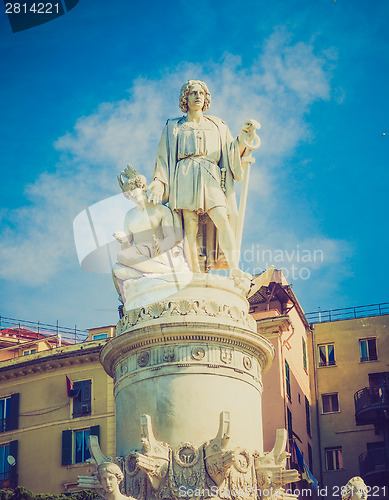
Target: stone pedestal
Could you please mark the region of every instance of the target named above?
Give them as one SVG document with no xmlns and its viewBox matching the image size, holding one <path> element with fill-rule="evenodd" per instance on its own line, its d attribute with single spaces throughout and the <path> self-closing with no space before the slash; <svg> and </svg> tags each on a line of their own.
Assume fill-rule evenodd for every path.
<svg viewBox="0 0 389 500">
<path fill-rule="evenodd" d="M 185 284 L 176 293 L 177 281 L 166 281 L 160 285 L 173 290 L 173 294 L 147 306 L 128 311 L 118 324 L 115 338 L 106 345 L 101 354 L 101 361 L 106 371 L 115 381 L 117 456 L 125 456 L 138 447 L 141 441 L 140 416 L 144 414 L 150 415 L 154 432 L 158 439 L 174 447 L 185 441 L 200 445 L 216 435 L 219 423 L 219 416 L 222 411 L 229 411 L 231 423 L 230 438 L 236 445 L 262 451 L 262 412 L 261 408 L 262 374 L 272 361 L 274 347 L 264 338 L 257 334 L 255 322 L 248 313 L 248 304 L 243 291 L 236 287 L 232 279 L 213 275 L 194 275 L 192 281 L 188 283 L 187 275 L 178 276 L 178 281 Z"/>
<path fill-rule="evenodd" d="M 140 500 L 219 497 L 225 499 L 255 500 L 263 476 L 262 465 L 270 466 L 271 484 L 280 487 L 285 483 L 282 474 L 285 464 L 286 431 L 281 430 L 274 451 L 264 454 L 262 432 L 262 374 L 270 365 L 274 356 L 274 348 L 266 338 L 257 333 L 256 324 L 248 312 L 249 306 L 246 295 L 249 284 L 247 279 L 237 278 L 233 279 L 215 275 L 184 273 L 158 277 L 139 283 L 135 293 L 128 296 L 125 315 L 118 323 L 115 337 L 101 351 L 101 363 L 115 383 L 117 462 L 122 464 L 126 474 L 125 491 Z M 132 307 L 144 303 L 142 307 Z"/>
</svg>

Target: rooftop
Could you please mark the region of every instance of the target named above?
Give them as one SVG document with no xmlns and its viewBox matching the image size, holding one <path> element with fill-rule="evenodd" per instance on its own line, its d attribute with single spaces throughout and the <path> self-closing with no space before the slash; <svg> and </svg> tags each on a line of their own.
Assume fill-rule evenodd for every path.
<svg viewBox="0 0 389 500">
<path fill-rule="evenodd" d="M 6 338 L 19 340 L 19 342 L 29 340 L 47 339 L 56 337 L 57 338 L 61 338 L 62 343 L 76 343 L 86 341 L 89 335 L 89 331 L 77 329 L 76 325 L 74 328 L 60 326 L 59 324 L 53 325 L 43 323 L 0 316 L 0 339 L 5 340 Z"/>
<path fill-rule="evenodd" d="M 325 310 L 320 310 L 316 312 L 305 313 L 307 321 L 312 324 L 317 323 L 331 322 L 343 320 L 353 319 L 376 316 L 385 315 L 389 314 L 389 302 L 384 303 L 374 304 L 353 307 Z"/>
</svg>

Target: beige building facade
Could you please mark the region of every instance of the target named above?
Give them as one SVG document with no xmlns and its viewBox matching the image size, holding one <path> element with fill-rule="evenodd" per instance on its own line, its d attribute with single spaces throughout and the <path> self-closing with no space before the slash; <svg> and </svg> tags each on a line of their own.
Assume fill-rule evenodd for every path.
<svg viewBox="0 0 389 500">
<path fill-rule="evenodd" d="M 299 470 L 303 480 L 290 487 L 304 492 L 300 497 L 313 497 L 312 480 L 307 470 L 320 482 L 322 496 L 336 495 L 352 476 L 361 475 L 377 498 L 388 498 L 389 459 L 388 428 L 389 315 L 309 324 L 291 288 L 280 271 L 275 271 L 268 283 L 262 286 L 249 298 L 251 314 L 257 324 L 257 329 L 273 344 L 276 355 L 271 367 L 263 376 L 262 416 L 263 424 L 263 449 L 267 451 L 273 448 L 276 429 L 286 428 L 288 432 L 288 450 L 291 454 L 288 466 Z M 0 352 L 0 479 L 2 487 L 24 486 L 38 493 L 55 493 L 77 491 L 77 476 L 91 474 L 95 468 L 88 463 L 87 437 L 91 434 L 99 435 L 101 448 L 106 456 L 115 456 L 115 410 L 112 378 L 107 375 L 100 363 L 99 356 L 108 339 L 114 336 L 114 325 L 91 330 L 86 341 L 74 343 L 45 334 L 27 331 L 2 330 Z M 299 459 L 296 446 L 305 463 Z M 50 471 L 43 476 L 41 470 Z"/>
<path fill-rule="evenodd" d="M 327 487 L 329 494 L 335 494 L 352 476 L 362 476 L 371 489 L 370 494 L 376 498 L 389 498 L 389 492 L 389 338 L 389 315 L 383 315 L 313 324 L 314 349 L 313 353 L 315 366 L 313 385 L 314 389 L 312 401 L 315 418 L 313 424 L 314 448 L 318 451 L 314 455 L 314 469 L 321 471 L 320 478 L 321 487 Z"/>
<path fill-rule="evenodd" d="M 313 369 L 312 358 L 312 333 L 303 311 L 289 284 L 281 271 L 274 271 L 269 283 L 261 288 L 249 299 L 251 306 L 250 312 L 256 321 L 258 330 L 273 344 L 276 353 L 275 358 L 270 368 L 263 378 L 263 416 L 264 450 L 270 450 L 274 443 L 272 442 L 276 429 L 285 428 L 288 432 L 288 450 L 291 455 L 289 462 L 289 467 L 299 470 L 302 477 L 302 481 L 290 487 L 304 493 L 298 495 L 302 498 L 313 495 L 312 483 L 307 474 L 306 467 L 314 476 L 313 456 L 310 373 Z M 296 446 L 301 453 L 306 466 L 299 463 L 298 453 Z"/>
<path fill-rule="evenodd" d="M 77 475 L 89 475 L 94 468 L 84 461 L 89 457 L 86 442 L 89 434 L 98 434 L 102 451 L 108 456 L 115 456 L 115 412 L 112 379 L 106 374 L 99 361 L 99 355 L 108 338 L 113 337 L 115 326 L 92 329 L 86 342 L 73 344 L 62 341 L 60 347 L 56 336 L 51 343 L 31 332 L 22 332 L 25 338 L 26 346 L 20 339 L 16 342 L 9 339 L 14 332 L 2 331 L 2 360 L 0 364 L 0 408 L 3 403 L 3 430 L 0 434 L 0 465 L 2 462 L 2 483 L 4 487 L 22 485 L 36 492 L 58 493 L 77 489 Z M 298 464 L 294 447 L 295 441 L 301 451 L 307 464 L 311 463 L 312 442 L 310 425 L 309 352 L 310 330 L 300 306 L 290 287 L 281 272 L 276 271 L 268 284 L 260 288 L 249 300 L 251 314 L 256 321 L 258 329 L 273 345 L 277 354 L 269 372 L 263 376 L 263 450 L 268 451 L 273 448 L 277 429 L 286 427 L 289 436 L 288 449 L 292 455 L 287 466 L 304 471 Z M 16 416 L 17 421 L 11 429 L 7 423 L 11 414 Z M 41 475 L 42 466 L 50 471 L 49 480 Z M 305 480 L 293 486 L 299 488 L 310 487 Z M 8 457 L 15 458 L 15 465 L 5 463 Z"/>
<path fill-rule="evenodd" d="M 108 455 L 114 455 L 115 445 L 115 424 L 112 380 L 106 375 L 99 362 L 99 354 L 102 347 L 113 334 L 113 326 L 92 330 L 87 341 L 75 344 L 66 343 L 59 346 L 44 339 L 41 333 L 32 339 L 34 332 L 30 331 L 18 332 L 18 346 L 13 343 L 15 332 L 10 329 L 4 329 L 0 338 L 3 358 L 0 364 L 0 480 L 2 489 L 22 485 L 37 493 L 47 493 L 56 494 L 77 489 L 78 475 L 93 473 L 94 467 L 85 462 L 89 455 L 87 441 L 89 434 L 98 435 L 103 448 Z M 32 348 L 37 351 L 25 353 Z"/>
</svg>

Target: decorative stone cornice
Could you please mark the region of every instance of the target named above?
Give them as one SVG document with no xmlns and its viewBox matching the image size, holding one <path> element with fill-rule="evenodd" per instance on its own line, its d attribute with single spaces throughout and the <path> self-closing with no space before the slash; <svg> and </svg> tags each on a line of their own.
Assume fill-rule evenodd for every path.
<svg viewBox="0 0 389 500">
<path fill-rule="evenodd" d="M 289 330 L 292 324 L 290 318 L 286 315 L 285 315 L 268 318 L 260 319 L 256 321 L 256 330 L 259 334 L 263 335 L 268 338 L 272 338 L 281 336 L 284 332 Z"/>
<path fill-rule="evenodd" d="M 136 326 L 142 324 L 152 322 L 155 324 L 159 320 L 162 322 L 176 318 L 182 319 L 186 317 L 203 319 L 204 317 L 211 318 L 216 318 L 216 322 L 222 318 L 255 330 L 255 321 L 248 312 L 234 305 L 228 305 L 219 303 L 215 300 L 208 300 L 202 299 L 196 300 L 192 300 L 185 298 L 180 298 L 173 300 L 156 302 L 130 311 L 121 318 L 116 327 L 116 334 L 117 336 L 130 331 Z"/>
<path fill-rule="evenodd" d="M 44 373 L 52 370 L 64 367 L 87 363 L 98 362 L 100 350 L 107 341 L 104 340 L 100 341 L 92 341 L 87 343 L 71 345 L 40 352 L 33 355 L 28 356 L 29 359 L 23 356 L 0 362 L 0 380 L 6 380 L 18 377 L 26 376 L 34 374 Z"/>
<path fill-rule="evenodd" d="M 187 342 L 167 345 L 157 345 L 131 353 L 115 364 L 115 387 L 119 388 L 125 378 L 127 383 L 131 383 L 148 378 L 153 378 L 155 370 L 163 369 L 164 374 L 176 374 L 177 370 L 183 368 L 185 373 L 207 374 L 216 369 L 220 369 L 220 374 L 234 378 L 254 384 L 259 384 L 262 389 L 262 368 L 261 361 L 266 362 L 261 355 L 246 352 L 245 350 L 228 345 L 222 345 L 218 343 L 190 343 Z"/>
<path fill-rule="evenodd" d="M 173 322 L 161 324 L 152 323 L 147 326 L 139 326 L 127 333 L 119 335 L 110 341 L 101 351 L 100 360 L 109 376 L 114 377 L 115 367 L 120 361 L 129 355 L 155 346 L 170 345 L 180 342 L 191 342 L 195 348 L 198 343 L 210 343 L 233 348 L 239 348 L 256 357 L 261 365 L 262 372 L 266 371 L 274 358 L 274 347 L 266 338 L 249 329 L 223 322 L 220 318 L 215 322 L 192 320 L 189 316 L 185 322 L 182 317 Z"/>
</svg>

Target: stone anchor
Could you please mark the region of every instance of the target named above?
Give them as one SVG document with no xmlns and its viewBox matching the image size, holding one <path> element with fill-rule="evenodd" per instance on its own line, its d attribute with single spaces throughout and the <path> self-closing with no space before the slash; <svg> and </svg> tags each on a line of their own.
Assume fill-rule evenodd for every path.
<svg viewBox="0 0 389 500">
<path fill-rule="evenodd" d="M 221 412 L 218 432 L 215 438 L 210 441 L 205 447 L 205 453 L 206 469 L 209 475 L 218 487 L 221 485 L 226 478 L 230 468 L 234 462 L 234 450 L 228 449 L 230 424 L 230 416 L 229 412 Z"/>
<path fill-rule="evenodd" d="M 152 428 L 151 419 L 150 415 L 143 415 L 140 417 L 141 427 L 141 441 L 143 449 L 143 453 L 134 452 L 128 455 L 125 459 L 125 464 L 127 472 L 131 475 L 135 475 L 138 468 L 146 474 L 154 491 L 157 491 L 163 479 L 166 475 L 168 470 L 170 450 L 166 444 L 159 441 L 155 438 Z"/>
<path fill-rule="evenodd" d="M 286 493 L 283 487 L 286 484 L 299 481 L 300 475 L 297 470 L 293 469 L 289 470 L 286 469 L 286 460 L 291 454 L 285 450 L 287 442 L 287 431 L 284 429 L 277 429 L 275 445 L 271 451 L 262 454 L 254 453 L 254 466 L 256 473 L 258 489 L 261 489 L 261 497 L 265 500 L 272 498 L 276 492 L 279 499 L 293 499 L 298 497 Z"/>
</svg>

